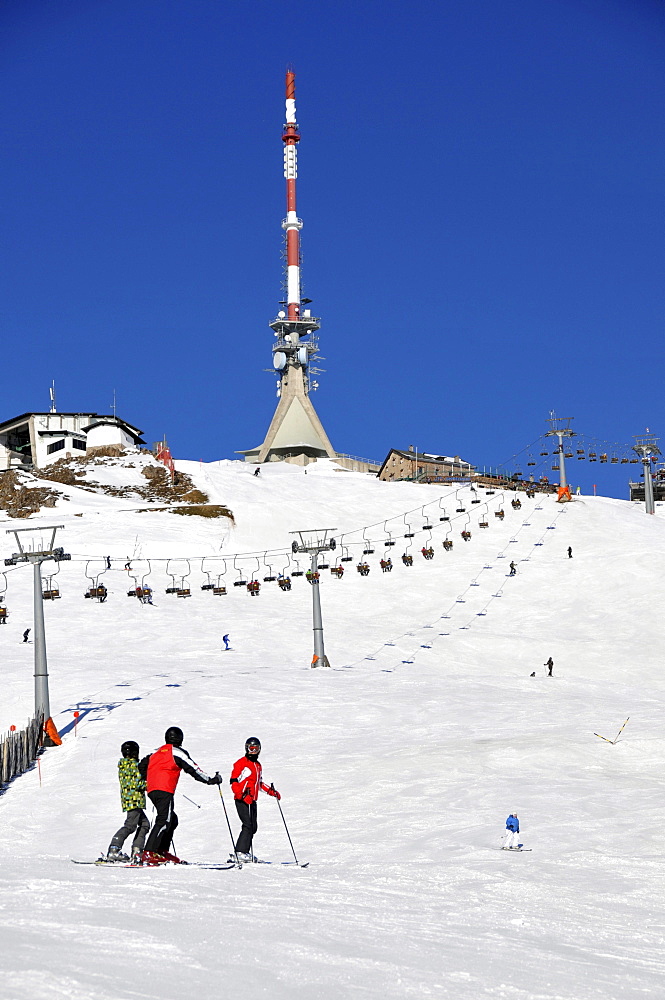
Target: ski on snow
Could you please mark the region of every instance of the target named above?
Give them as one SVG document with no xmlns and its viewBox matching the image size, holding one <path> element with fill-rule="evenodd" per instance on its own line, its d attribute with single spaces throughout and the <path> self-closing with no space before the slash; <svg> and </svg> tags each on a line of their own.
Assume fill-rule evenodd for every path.
<svg viewBox="0 0 665 1000">
<path fill-rule="evenodd" d="M 306 868 L 309 866 L 309 862 L 303 863 L 292 861 L 275 862 L 270 860 L 257 859 L 253 859 L 253 861 L 247 862 L 241 862 L 242 865 L 247 864 L 249 865 L 254 864 L 269 864 L 267 865 L 278 864 L 288 866 L 297 866 L 302 868 Z"/>
<path fill-rule="evenodd" d="M 70 859 L 74 864 L 89 865 L 94 865 L 100 867 L 119 868 L 142 869 L 150 869 L 166 867 L 178 867 L 201 868 L 211 870 L 227 870 L 242 867 L 242 864 L 230 863 L 213 864 L 192 862 L 181 862 L 179 866 L 173 863 L 161 864 L 135 864 L 123 862 L 119 862 L 107 861 L 103 859 L 91 860 L 86 860 Z"/>
</svg>

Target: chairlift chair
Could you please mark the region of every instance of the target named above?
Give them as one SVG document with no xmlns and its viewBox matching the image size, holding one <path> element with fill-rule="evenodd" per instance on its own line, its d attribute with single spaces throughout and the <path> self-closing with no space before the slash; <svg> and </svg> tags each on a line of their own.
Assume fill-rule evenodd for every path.
<svg viewBox="0 0 665 1000">
<path fill-rule="evenodd" d="M 294 561 L 298 569 L 292 570 L 291 575 L 293 577 L 300 577 L 304 576 L 304 572 L 301 568 L 300 563 L 298 559 L 294 554 L 293 562 Z"/>
<path fill-rule="evenodd" d="M 264 576 L 263 582 L 274 582 L 277 578 L 273 571 L 272 564 L 267 561 L 267 551 L 264 555 L 263 560 L 268 569 L 268 575 Z"/>
<path fill-rule="evenodd" d="M 290 557 L 287 552 L 287 562 L 283 568 L 277 579 L 279 588 L 283 591 L 291 591 L 291 578 L 288 572 L 291 561 Z"/>
<path fill-rule="evenodd" d="M 169 567 L 172 560 L 168 558 L 165 571 L 167 576 L 171 577 L 171 585 L 165 589 L 165 594 L 177 594 L 178 590 L 178 587 L 176 583 L 176 573 L 170 571 Z M 135 580 L 134 596 L 138 596 L 137 591 L 139 589 L 137 579 L 132 573 L 128 573 Z M 128 596 L 132 595 L 128 590 Z"/>
<path fill-rule="evenodd" d="M 85 575 L 92 583 L 84 595 L 85 598 L 96 599 L 99 603 L 103 603 L 109 594 L 105 585 L 100 583 L 100 578 L 106 570 L 106 563 L 104 563 L 104 567 L 100 572 L 95 575 L 91 575 L 88 571 L 88 569 L 92 560 L 88 560 L 86 564 Z"/>
<path fill-rule="evenodd" d="M 234 581 L 233 586 L 236 587 L 245 587 L 247 584 L 247 580 L 243 576 L 242 569 L 237 566 L 236 562 L 238 557 L 234 555 L 234 568 L 239 574 L 238 578 Z"/>
<path fill-rule="evenodd" d="M 57 569 L 52 573 L 46 577 L 45 586 L 42 592 L 42 596 L 43 600 L 53 600 L 58 599 L 61 597 L 58 585 L 53 583 L 54 578 L 60 571 L 59 563 Z"/>
<path fill-rule="evenodd" d="M 363 540 L 364 546 L 363 551 L 363 555 L 369 555 L 373 554 L 375 550 L 372 546 L 372 541 L 366 538 L 366 533 L 367 529 L 363 529 Z"/>
<path fill-rule="evenodd" d="M 223 579 L 226 573 L 226 561 L 224 558 L 224 568 L 222 572 L 218 574 L 216 583 L 213 587 L 213 591 L 212 592 L 214 596 L 222 596 L 226 595 L 227 591 L 226 585 L 222 583 L 222 579 Z"/>
<path fill-rule="evenodd" d="M 214 585 L 211 579 L 211 574 L 205 569 L 204 565 L 205 561 L 205 556 L 201 563 L 201 572 L 205 574 L 207 578 L 207 582 L 200 587 L 201 591 L 214 591 Z"/>
</svg>

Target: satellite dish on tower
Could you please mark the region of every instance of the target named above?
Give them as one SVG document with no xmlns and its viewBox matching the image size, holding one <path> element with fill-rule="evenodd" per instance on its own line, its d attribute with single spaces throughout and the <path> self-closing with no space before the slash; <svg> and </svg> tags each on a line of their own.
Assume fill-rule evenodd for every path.
<svg viewBox="0 0 665 1000">
<path fill-rule="evenodd" d="M 287 358 L 285 353 L 281 351 L 276 351 L 273 356 L 273 362 L 275 370 L 282 370 L 286 366 Z"/>
<path fill-rule="evenodd" d="M 278 318 L 281 319 L 285 319 L 286 315 L 286 313 L 282 310 L 281 309 L 278 313 Z"/>
<path fill-rule="evenodd" d="M 299 363 L 304 366 L 308 364 L 308 352 L 306 346 L 302 346 L 298 348 L 297 356 Z"/>
</svg>

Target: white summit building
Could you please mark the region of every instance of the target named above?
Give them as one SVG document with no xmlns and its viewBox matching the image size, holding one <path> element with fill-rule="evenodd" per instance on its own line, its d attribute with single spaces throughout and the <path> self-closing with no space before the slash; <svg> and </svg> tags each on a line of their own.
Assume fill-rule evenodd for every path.
<svg viewBox="0 0 665 1000">
<path fill-rule="evenodd" d="M 78 455 L 94 453 L 97 449 L 110 447 L 129 448 L 144 444 L 141 430 L 114 415 L 105 415 L 93 413 L 62 413 L 61 412 L 27 413 L 0 423 L 0 472 L 20 468 L 42 468 L 62 458 L 70 458 Z"/>
</svg>

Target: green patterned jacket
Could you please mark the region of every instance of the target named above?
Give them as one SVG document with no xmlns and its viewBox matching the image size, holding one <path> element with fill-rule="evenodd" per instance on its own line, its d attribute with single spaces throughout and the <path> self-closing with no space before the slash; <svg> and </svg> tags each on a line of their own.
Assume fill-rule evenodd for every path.
<svg viewBox="0 0 665 1000">
<path fill-rule="evenodd" d="M 145 782 L 139 773 L 138 762 L 132 758 L 121 758 L 118 762 L 118 767 L 120 787 L 120 793 L 122 810 L 126 812 L 136 809 L 144 809 L 146 804 L 145 791 Z"/>
</svg>

